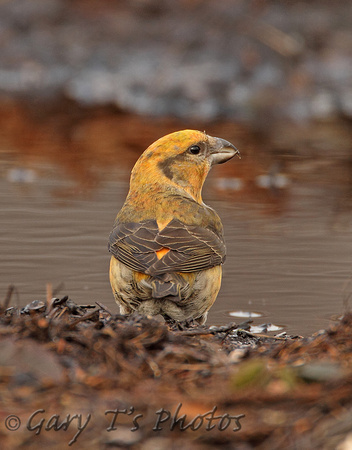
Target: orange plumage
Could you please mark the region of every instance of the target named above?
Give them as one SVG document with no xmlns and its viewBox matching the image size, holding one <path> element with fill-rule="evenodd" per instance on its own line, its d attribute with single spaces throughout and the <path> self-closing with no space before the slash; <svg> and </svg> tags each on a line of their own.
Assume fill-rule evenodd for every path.
<svg viewBox="0 0 352 450">
<path fill-rule="evenodd" d="M 215 211 L 203 203 L 201 195 L 202 187 L 210 168 L 215 164 L 226 162 L 239 152 L 233 145 L 222 139 L 212 137 L 195 130 L 184 130 L 162 137 L 145 150 L 134 166 L 131 176 L 129 193 L 123 206 L 116 218 L 109 240 L 109 250 L 112 254 L 110 265 L 110 281 L 115 299 L 123 315 L 137 311 L 143 314 L 153 315 L 162 314 L 166 320 L 184 321 L 193 319 L 202 323 L 206 322 L 207 313 L 214 302 L 220 289 L 222 270 L 221 266 L 225 258 L 225 248 L 221 221 Z"/>
</svg>

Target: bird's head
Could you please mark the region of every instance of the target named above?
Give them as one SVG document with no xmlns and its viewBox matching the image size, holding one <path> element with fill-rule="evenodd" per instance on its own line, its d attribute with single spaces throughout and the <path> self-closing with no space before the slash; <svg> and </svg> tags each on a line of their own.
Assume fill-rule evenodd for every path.
<svg viewBox="0 0 352 450">
<path fill-rule="evenodd" d="M 166 135 L 159 139 L 148 147 L 141 156 L 135 165 L 132 171 L 131 182 L 131 191 L 135 185 L 137 189 L 142 185 L 153 185 L 160 191 L 162 185 L 166 189 L 171 187 L 185 191 L 193 197 L 196 201 L 201 202 L 201 190 L 206 177 L 211 167 L 216 164 L 220 164 L 226 162 L 237 154 L 239 157 L 239 151 L 230 143 L 223 139 L 209 136 L 202 132 L 194 130 L 183 130 Z"/>
</svg>

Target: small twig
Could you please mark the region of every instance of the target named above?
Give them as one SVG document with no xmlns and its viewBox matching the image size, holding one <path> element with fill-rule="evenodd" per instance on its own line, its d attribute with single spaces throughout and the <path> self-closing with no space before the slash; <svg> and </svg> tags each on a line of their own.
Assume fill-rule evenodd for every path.
<svg viewBox="0 0 352 450">
<path fill-rule="evenodd" d="M 57 306 L 53 308 L 52 309 L 52 304 L 49 306 L 51 306 L 50 310 L 47 315 L 46 317 L 49 319 L 50 319 L 56 315 L 59 310 L 59 307 Z M 62 312 L 62 310 L 58 316 L 59 318 L 60 316 Z"/>
<path fill-rule="evenodd" d="M 9 285 L 7 293 L 3 303 L 3 306 L 5 310 L 7 309 L 10 303 L 12 296 L 13 293 L 15 289 L 14 285 Z"/>
<path fill-rule="evenodd" d="M 188 330 L 180 331 L 176 331 L 175 334 L 181 336 L 192 336 L 209 335 L 214 334 L 214 331 L 212 330 L 202 330 L 197 329 L 193 330 Z"/>
<path fill-rule="evenodd" d="M 68 309 L 66 305 L 58 315 L 56 318 L 56 319 L 60 319 L 67 310 L 68 312 Z"/>
<path fill-rule="evenodd" d="M 287 337 L 280 337 L 268 335 L 260 333 L 252 333 L 239 327 L 239 329 L 237 330 L 239 333 L 243 333 L 246 336 L 251 338 L 262 339 L 281 340 L 287 340 Z"/>
<path fill-rule="evenodd" d="M 228 330 L 225 334 L 225 335 L 221 340 L 221 344 L 222 344 L 224 343 L 226 339 L 229 335 L 233 329 Z"/>
<path fill-rule="evenodd" d="M 252 337 L 258 337 L 263 339 L 280 340 L 287 340 L 291 338 L 289 337 L 283 337 L 273 336 L 257 333 Z"/>
<path fill-rule="evenodd" d="M 229 324 L 224 326 L 216 327 L 211 328 L 213 329 L 204 330 L 197 328 L 198 329 L 179 331 L 175 332 L 175 334 L 185 336 L 189 336 L 208 335 L 212 334 L 214 335 L 218 333 L 228 333 L 235 329 L 236 329 L 240 326 L 235 323 L 231 323 Z"/>
<path fill-rule="evenodd" d="M 53 297 L 52 283 L 47 283 L 46 286 L 46 301 L 48 308 Z"/>
<path fill-rule="evenodd" d="M 54 308 L 55 310 L 54 306 L 56 302 L 56 300 L 54 296 L 49 302 L 47 306 L 47 314 L 49 315 L 52 311 Z"/>
<path fill-rule="evenodd" d="M 103 310 L 112 316 L 113 315 L 111 311 L 104 305 L 101 303 L 96 301 L 95 303 L 97 304 L 99 308 Z"/>
<path fill-rule="evenodd" d="M 95 315 L 97 314 L 98 310 L 94 310 L 78 318 L 72 322 L 71 323 L 69 327 L 70 329 L 74 328 L 77 324 L 81 322 L 91 318 Z"/>
<path fill-rule="evenodd" d="M 52 294 L 54 298 L 64 287 L 65 286 L 63 282 L 61 282 L 58 286 L 54 288 Z"/>
</svg>

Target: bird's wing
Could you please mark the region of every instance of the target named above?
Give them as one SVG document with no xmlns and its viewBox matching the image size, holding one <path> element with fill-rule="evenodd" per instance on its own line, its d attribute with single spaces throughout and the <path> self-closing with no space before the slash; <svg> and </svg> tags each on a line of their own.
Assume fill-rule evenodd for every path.
<svg viewBox="0 0 352 450">
<path fill-rule="evenodd" d="M 157 276 L 165 273 L 178 272 L 195 272 L 216 266 L 224 262 L 225 258 L 225 245 L 223 239 L 209 229 L 194 225 L 186 225 L 174 218 L 164 229 L 159 231 L 156 221 L 151 220 L 139 223 L 118 224 L 111 233 L 109 240 L 109 250 L 118 260 L 133 270 L 139 271 L 152 276 Z M 156 252 L 164 249 L 170 250 L 159 260 Z"/>
<path fill-rule="evenodd" d="M 161 245 L 156 242 L 155 238 L 159 230 L 155 220 L 151 220 L 139 223 L 127 223 L 117 224 L 112 231 L 109 237 L 109 242 L 108 246 L 109 250 L 115 258 L 133 270 L 145 273 L 151 265 L 157 261 L 156 251 L 162 249 Z"/>
<path fill-rule="evenodd" d="M 159 260 L 150 268 L 151 274 L 156 275 L 168 272 L 194 272 L 212 267 L 223 263 L 225 259 L 225 245 L 223 239 L 212 231 L 206 228 L 194 225 L 186 225 L 179 221 L 174 219 L 162 230 L 158 234 L 155 241 L 159 243 L 165 248 L 171 249 L 163 258 Z"/>
</svg>

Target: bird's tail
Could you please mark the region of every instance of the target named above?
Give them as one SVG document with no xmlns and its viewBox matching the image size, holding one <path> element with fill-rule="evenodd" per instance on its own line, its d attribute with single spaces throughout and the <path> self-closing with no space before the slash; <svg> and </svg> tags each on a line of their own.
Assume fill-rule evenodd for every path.
<svg viewBox="0 0 352 450">
<path fill-rule="evenodd" d="M 152 297 L 156 299 L 160 299 L 164 298 L 172 301 L 177 302 L 181 301 L 182 297 L 182 288 L 184 288 L 185 283 L 184 279 L 180 276 L 176 274 L 164 274 L 161 276 L 155 277 L 151 283 L 152 291 Z"/>
</svg>

